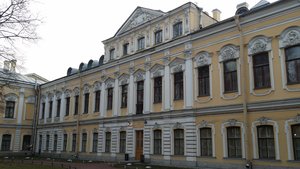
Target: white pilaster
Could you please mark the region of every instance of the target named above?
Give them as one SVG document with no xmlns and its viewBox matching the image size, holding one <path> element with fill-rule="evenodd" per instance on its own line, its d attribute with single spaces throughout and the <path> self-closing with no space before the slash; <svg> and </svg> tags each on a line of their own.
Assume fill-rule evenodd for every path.
<svg viewBox="0 0 300 169">
<path fill-rule="evenodd" d="M 192 108 L 193 104 L 193 69 L 192 60 L 190 56 L 186 56 L 188 57 L 185 62 L 185 69 L 186 67 L 185 74 L 185 86 L 184 84 L 185 92 L 185 108 Z"/>
<path fill-rule="evenodd" d="M 152 90 L 150 88 L 151 84 L 150 86 L 151 80 L 150 73 L 149 69 L 148 69 L 145 74 L 145 81 L 144 88 L 145 86 L 144 91 L 145 95 L 144 100 L 144 112 L 145 114 L 150 113 L 150 105 L 151 105 L 150 101 L 151 95 L 150 91 Z"/>
<path fill-rule="evenodd" d="M 105 102 L 106 104 L 105 99 L 106 101 L 105 95 L 106 91 L 105 93 L 105 83 L 102 83 L 101 88 L 101 96 L 100 100 L 101 98 L 100 105 L 100 117 L 104 117 L 104 114 L 107 114 L 105 113 L 106 111 L 106 107 Z"/>
<path fill-rule="evenodd" d="M 64 118 L 66 111 L 66 102 L 65 93 L 63 92 L 61 96 L 61 100 L 60 115 L 60 122 L 62 122 Z"/>
<path fill-rule="evenodd" d="M 133 114 L 134 108 L 134 78 L 132 73 L 130 74 L 129 83 L 129 91 L 128 95 L 129 93 L 128 98 L 128 112 L 129 110 L 128 114 L 131 115 Z"/>
<path fill-rule="evenodd" d="M 119 80 L 117 76 L 115 79 L 114 91 L 113 98 L 113 116 L 118 116 L 119 114 L 119 106 L 120 108 L 119 103 Z"/>
<path fill-rule="evenodd" d="M 52 101 L 52 114 L 51 121 L 53 124 L 54 121 L 55 116 L 56 118 L 57 108 L 57 96 L 54 94 Z"/>
<path fill-rule="evenodd" d="M 18 108 L 17 123 L 20 124 L 21 124 L 22 120 L 23 109 L 24 103 L 24 88 L 21 88 L 19 92 L 19 95 Z"/>
<path fill-rule="evenodd" d="M 170 95 L 171 97 L 170 92 L 170 70 L 169 65 L 166 64 L 164 70 L 165 70 L 164 75 L 164 83 L 165 81 L 164 86 L 164 110 L 166 111 L 170 110 Z"/>
<path fill-rule="evenodd" d="M 45 109 L 44 122 L 45 124 L 47 121 L 47 120 L 49 112 L 49 96 L 47 96 L 45 100 Z"/>
</svg>

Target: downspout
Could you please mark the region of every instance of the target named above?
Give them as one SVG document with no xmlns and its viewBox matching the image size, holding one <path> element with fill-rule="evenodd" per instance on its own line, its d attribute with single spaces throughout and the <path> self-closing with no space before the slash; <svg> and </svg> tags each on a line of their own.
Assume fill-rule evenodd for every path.
<svg viewBox="0 0 300 169">
<path fill-rule="evenodd" d="M 242 28 L 240 24 L 240 18 L 238 14 L 234 16 L 234 17 L 237 28 L 239 32 L 239 36 L 240 56 L 241 74 L 240 78 L 242 79 L 240 80 L 241 86 L 242 101 L 243 107 L 243 119 L 245 131 L 244 139 L 245 147 L 245 159 L 248 165 L 249 161 L 250 162 L 249 154 L 249 150 L 248 131 L 248 118 L 247 101 L 248 101 L 246 89 L 246 81 L 245 77 L 247 77 L 246 70 L 246 64 L 244 54 L 244 46 L 243 33 Z"/>
<path fill-rule="evenodd" d="M 37 139 L 37 130 L 39 115 L 40 104 L 41 92 L 40 87 L 37 83 L 36 81 L 35 88 L 35 97 L 34 110 L 33 127 L 32 138 L 33 136 L 32 141 L 33 141 L 32 143 L 32 147 L 31 154 L 35 154 Z"/>
</svg>

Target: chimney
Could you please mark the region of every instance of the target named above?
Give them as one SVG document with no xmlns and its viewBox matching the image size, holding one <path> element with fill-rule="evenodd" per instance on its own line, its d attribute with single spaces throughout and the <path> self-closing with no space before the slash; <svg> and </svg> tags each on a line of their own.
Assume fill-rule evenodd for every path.
<svg viewBox="0 0 300 169">
<path fill-rule="evenodd" d="M 240 15 L 245 13 L 249 11 L 248 6 L 249 8 L 249 4 L 246 2 L 244 2 L 239 4 L 235 7 L 237 8 L 236 14 Z"/>
<path fill-rule="evenodd" d="M 6 60 L 4 61 L 4 65 L 3 69 L 5 72 L 9 71 L 10 67 L 10 61 Z"/>
<path fill-rule="evenodd" d="M 214 9 L 213 11 L 212 9 L 213 18 L 218 21 L 220 21 L 220 19 L 221 11 L 218 9 Z"/>
<path fill-rule="evenodd" d="M 14 73 L 16 72 L 16 64 L 17 60 L 11 60 L 10 62 L 11 64 L 10 71 Z"/>
</svg>

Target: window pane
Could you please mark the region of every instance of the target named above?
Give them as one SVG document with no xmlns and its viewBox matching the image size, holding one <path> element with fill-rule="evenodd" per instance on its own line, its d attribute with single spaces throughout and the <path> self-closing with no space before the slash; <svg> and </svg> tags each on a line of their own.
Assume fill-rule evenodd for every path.
<svg viewBox="0 0 300 169">
<path fill-rule="evenodd" d="M 300 124 L 296 124 L 298 125 L 293 125 L 291 126 L 292 130 L 293 148 L 294 152 L 294 159 L 296 160 L 300 160 Z"/>
<path fill-rule="evenodd" d="M 154 103 L 161 103 L 162 101 L 162 77 L 158 77 L 154 78 Z"/>
<path fill-rule="evenodd" d="M 175 129 L 174 132 L 174 155 L 184 155 L 184 130 L 182 129 Z"/>
<path fill-rule="evenodd" d="M 9 151 L 10 150 L 11 136 L 10 134 L 5 134 L 3 135 L 2 136 L 1 151 Z"/>
<path fill-rule="evenodd" d="M 183 72 L 177 72 L 179 73 L 174 73 L 174 100 L 182 100 L 183 98 L 183 94 L 184 96 L 183 91 Z"/>
<path fill-rule="evenodd" d="M 254 80 L 255 88 L 259 88 L 270 87 L 270 78 L 269 63 L 269 59 L 268 52 L 264 52 L 253 56 L 253 64 Z"/>
<path fill-rule="evenodd" d="M 224 62 L 224 82 L 225 92 L 230 92 L 237 91 L 237 73 L 236 60 L 232 60 Z"/>
<path fill-rule="evenodd" d="M 285 49 L 286 59 L 286 63 L 287 81 L 289 83 L 300 83 L 300 45 L 291 47 Z"/>
<path fill-rule="evenodd" d="M 201 128 L 200 131 L 200 140 L 201 156 L 212 156 L 212 141 L 211 128 Z"/>
<path fill-rule="evenodd" d="M 13 101 L 6 101 L 5 116 L 5 118 L 13 118 L 14 116 L 14 112 L 15 102 Z"/>
<path fill-rule="evenodd" d="M 275 157 L 275 152 L 274 137 L 273 126 L 268 125 L 264 125 L 262 126 L 258 126 L 257 128 L 258 142 L 259 154 L 259 158 L 264 159 L 274 159 Z"/>
<path fill-rule="evenodd" d="M 154 130 L 154 154 L 161 154 L 162 146 L 162 138 L 161 134 L 162 136 L 161 130 Z"/>
<path fill-rule="evenodd" d="M 227 139 L 228 153 L 228 157 L 231 158 L 241 158 L 241 140 L 240 127 L 227 127 Z"/>
<path fill-rule="evenodd" d="M 206 96 L 210 95 L 210 87 L 209 70 L 209 66 L 202 66 L 204 67 L 199 67 L 198 70 L 198 84 L 199 96 Z"/>
</svg>

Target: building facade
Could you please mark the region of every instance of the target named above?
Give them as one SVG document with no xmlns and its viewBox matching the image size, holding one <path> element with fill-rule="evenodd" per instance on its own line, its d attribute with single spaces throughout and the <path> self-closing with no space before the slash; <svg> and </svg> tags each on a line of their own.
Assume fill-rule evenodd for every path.
<svg viewBox="0 0 300 169">
<path fill-rule="evenodd" d="M 249 10 L 246 4 L 239 5 L 235 16 L 222 21 L 219 20 L 220 10 L 213 10 L 213 18 L 193 3 L 188 3 L 168 12 L 139 7 L 135 10 L 112 38 L 103 41 L 105 53 L 99 60 L 91 60 L 87 63 L 81 63 L 78 69 L 69 68 L 65 77 L 40 85 L 38 109 L 38 119 L 35 152 L 47 155 L 69 158 L 75 154 L 81 159 L 123 161 L 126 153 L 133 160 L 144 160 L 155 164 L 179 166 L 223 168 L 242 168 L 251 163 L 255 168 L 299 168 L 300 152 L 300 40 L 300 2 L 296 0 L 285 1 L 281 0 L 271 4 L 263 0 Z"/>
</svg>

